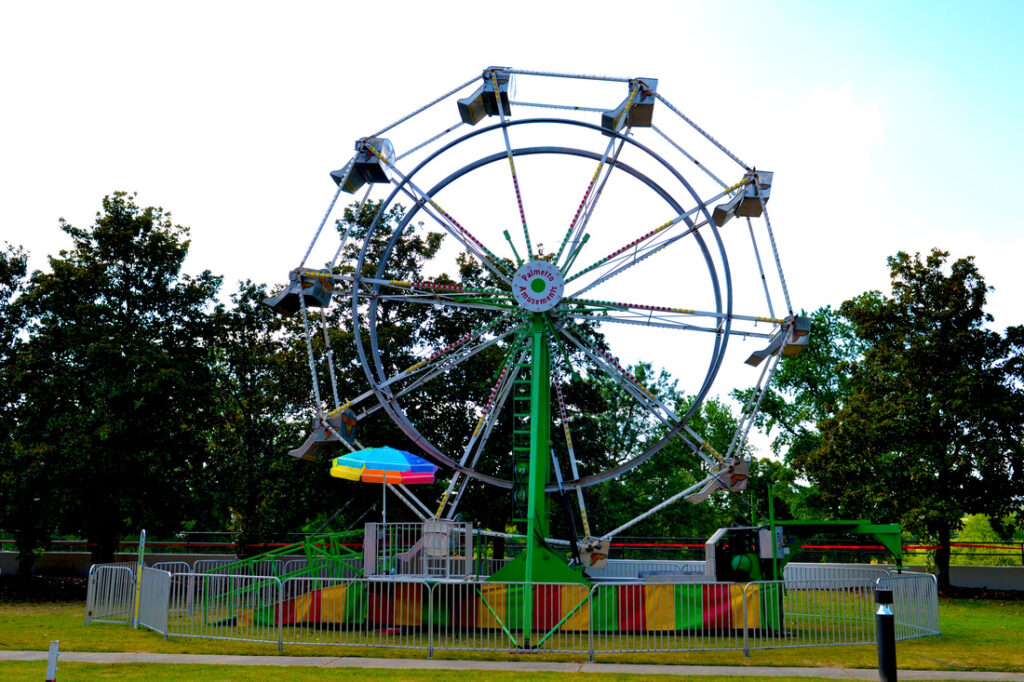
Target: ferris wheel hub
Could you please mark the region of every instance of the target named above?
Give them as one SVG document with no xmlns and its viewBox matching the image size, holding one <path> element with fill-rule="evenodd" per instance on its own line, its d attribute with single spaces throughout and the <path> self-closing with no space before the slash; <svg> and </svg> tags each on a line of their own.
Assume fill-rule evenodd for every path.
<svg viewBox="0 0 1024 682">
<path fill-rule="evenodd" d="M 561 301 L 564 291 L 564 279 L 562 274 L 556 266 L 548 262 L 539 260 L 531 260 L 520 266 L 514 274 L 513 283 L 513 294 L 516 300 L 522 308 L 535 313 L 543 312 L 553 309 Z"/>
</svg>

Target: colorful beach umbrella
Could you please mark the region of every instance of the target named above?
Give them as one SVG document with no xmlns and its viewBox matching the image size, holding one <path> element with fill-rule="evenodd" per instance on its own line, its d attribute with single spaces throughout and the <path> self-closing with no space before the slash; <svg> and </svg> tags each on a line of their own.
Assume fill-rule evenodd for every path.
<svg viewBox="0 0 1024 682">
<path fill-rule="evenodd" d="M 386 523 L 386 492 L 388 484 L 434 483 L 437 466 L 414 454 L 386 446 L 381 447 L 368 448 L 341 456 L 332 460 L 331 476 L 349 480 L 383 484 L 383 496 L 382 521 Z"/>
<path fill-rule="evenodd" d="M 356 481 L 391 484 L 430 483 L 434 481 L 437 466 L 414 454 L 386 446 L 355 451 L 332 460 L 331 476 Z"/>
</svg>

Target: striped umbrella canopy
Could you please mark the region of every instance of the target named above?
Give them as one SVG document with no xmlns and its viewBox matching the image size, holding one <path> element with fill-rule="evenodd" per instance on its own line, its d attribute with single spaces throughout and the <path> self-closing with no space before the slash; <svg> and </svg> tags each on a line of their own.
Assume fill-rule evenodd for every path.
<svg viewBox="0 0 1024 682">
<path fill-rule="evenodd" d="M 331 476 L 356 481 L 391 484 L 434 483 L 437 466 L 414 454 L 387 446 L 365 449 L 347 454 L 332 460 Z"/>
</svg>

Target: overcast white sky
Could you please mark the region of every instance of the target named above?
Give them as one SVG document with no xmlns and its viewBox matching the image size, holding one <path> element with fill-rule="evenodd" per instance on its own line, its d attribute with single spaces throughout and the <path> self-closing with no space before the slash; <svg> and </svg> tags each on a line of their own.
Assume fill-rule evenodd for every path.
<svg viewBox="0 0 1024 682">
<path fill-rule="evenodd" d="M 297 264 L 335 189 L 328 173 L 349 159 L 353 143 L 493 63 L 531 69 L 659 78 L 659 91 L 748 162 L 776 173 L 770 209 L 795 306 L 810 310 L 888 284 L 885 256 L 939 246 L 958 256 L 974 255 L 993 292 L 989 304 L 997 328 L 1024 322 L 1021 257 L 1024 246 L 1016 165 L 1024 155 L 1024 103 L 1018 70 L 1023 58 L 1024 4 L 1017 2 L 737 2 L 540 2 L 494 3 L 316 2 L 1 2 L 0 12 L 0 240 L 22 245 L 31 253 L 31 268 L 46 268 L 45 256 L 67 246 L 57 218 L 82 226 L 90 224 L 103 196 L 115 190 L 136 191 L 141 205 L 162 205 L 193 232 L 188 270 L 225 274 L 227 292 L 242 278 L 278 283 Z"/>
</svg>

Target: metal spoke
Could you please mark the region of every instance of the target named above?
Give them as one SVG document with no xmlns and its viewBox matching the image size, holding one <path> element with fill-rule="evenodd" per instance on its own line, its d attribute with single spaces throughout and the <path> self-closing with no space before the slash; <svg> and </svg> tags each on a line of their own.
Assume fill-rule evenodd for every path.
<svg viewBox="0 0 1024 682">
<path fill-rule="evenodd" d="M 684 238 L 694 232 L 705 223 L 701 223 L 681 234 L 667 238 L 663 241 L 649 244 L 637 248 L 630 254 L 616 255 L 616 257 L 609 259 L 595 265 L 595 267 L 605 266 L 610 267 L 610 271 L 601 273 L 598 277 L 589 284 L 574 292 L 571 296 L 578 296 L 602 284 L 608 280 L 639 264 L 648 258 L 662 251 L 672 244 Z"/>
<path fill-rule="evenodd" d="M 566 278 L 566 283 L 570 282 L 633 249 L 684 221 L 744 185 L 746 181 L 745 179 L 714 196 L 702 201 L 690 210 L 681 213 L 652 230 L 632 241 L 617 249 L 571 276 Z M 692 226 L 684 235 L 704 225 L 706 221 Z"/>
<path fill-rule="evenodd" d="M 529 259 L 533 259 L 532 245 L 522 200 L 521 192 L 515 166 L 503 109 L 496 74 L 492 71 L 490 76 L 493 87 L 496 106 L 499 117 L 508 160 L 522 226 L 526 244 L 526 249 Z"/>
<path fill-rule="evenodd" d="M 510 284 L 511 279 L 500 258 L 490 250 L 457 222 L 434 201 L 418 190 L 414 193 L 409 187 L 403 185 L 400 190 L 416 203 L 427 202 L 422 205 L 422 210 L 455 239 L 466 248 L 466 250 L 494 275 L 503 281 Z M 438 216 L 438 212 L 444 216 L 445 220 Z"/>
<path fill-rule="evenodd" d="M 498 393 L 496 398 L 492 397 L 494 403 L 482 427 L 481 435 L 477 444 L 475 454 L 469 464 L 469 468 L 475 470 L 478 462 L 485 449 L 498 417 L 504 406 L 519 373 L 519 364 L 525 352 L 521 349 L 516 349 L 517 356 L 512 371 L 506 378 Z M 465 476 L 461 480 L 458 491 L 445 518 L 450 518 L 454 516 L 459 503 L 467 487 L 471 480 L 469 476 Z M 456 472 L 452 483 L 459 478 L 459 472 Z M 477 430 L 481 430 L 481 426 L 478 422 Z"/>
<path fill-rule="evenodd" d="M 418 203 L 428 204 L 446 219 L 444 221 L 439 218 L 424 205 L 424 210 L 448 232 L 468 249 L 503 280 L 509 282 L 508 274 L 500 258 L 489 249 L 467 229 L 463 226 L 448 213 L 430 196 L 422 190 L 409 178 L 398 169 L 392 161 L 375 148 L 367 145 L 367 150 L 371 152 L 395 174 L 402 182 L 396 184 L 402 192 Z M 465 241 L 467 240 L 485 253 L 488 257 L 483 257 Z"/>
<path fill-rule="evenodd" d="M 514 363 L 514 355 L 517 350 L 513 347 L 507 353 L 498 377 L 491 391 L 483 411 L 459 461 L 459 466 L 464 466 L 471 453 L 483 426 L 488 420 L 491 414 L 491 409 L 495 403 L 495 399 L 503 387 L 505 379 Z M 459 478 L 458 471 L 452 478 L 442 498 L 434 517 L 439 518 Z"/>
<path fill-rule="evenodd" d="M 453 356 L 454 351 L 461 349 L 472 340 L 479 338 L 499 323 L 509 318 L 510 313 L 504 313 L 486 324 L 472 331 L 465 334 L 442 348 L 437 350 L 427 357 L 418 361 L 385 381 L 377 385 L 377 389 L 383 389 L 402 379 L 421 373 L 435 363 L 439 363 L 443 365 L 451 359 L 450 366 L 444 366 L 445 371 L 457 366 L 486 347 L 506 337 L 526 325 L 521 324 L 508 330 L 502 334 L 498 334 L 483 344 L 471 348 L 472 352 L 462 351 L 465 356 L 458 355 Z"/>
<path fill-rule="evenodd" d="M 752 220 L 748 217 L 746 220 L 756 260 L 757 265 L 764 291 L 770 315 L 774 317 L 775 315 L 770 293 L 764 271 L 756 238 L 753 231 Z"/>
<path fill-rule="evenodd" d="M 559 310 L 560 316 L 577 319 L 589 319 L 595 322 L 609 322 L 676 329 L 720 333 L 720 326 L 707 326 L 695 325 L 685 320 L 695 318 L 706 318 L 721 321 L 728 319 L 739 321 L 780 325 L 786 320 L 762 316 L 720 313 L 675 307 L 625 303 L 592 299 L 569 298 L 563 300 L 564 307 Z M 733 329 L 731 333 L 741 336 L 759 338 L 770 338 L 773 332 L 760 332 L 737 330 Z"/>
<path fill-rule="evenodd" d="M 517 309 L 510 302 L 507 306 L 476 301 L 471 299 L 461 300 L 449 299 L 439 296 L 427 294 L 389 294 L 373 296 L 377 301 L 396 301 L 444 307 L 493 311 L 498 312 L 504 312 Z"/>
<path fill-rule="evenodd" d="M 781 354 L 772 357 L 769 362 L 765 363 L 757 383 L 754 389 L 754 393 L 749 403 L 745 405 L 735 433 L 726 454 L 727 457 L 737 457 L 747 440 L 750 429 L 753 425 L 762 400 L 780 363 Z"/>
<path fill-rule="evenodd" d="M 595 349 L 576 338 L 562 324 L 555 327 L 574 345 L 580 350 L 600 369 L 631 396 L 652 415 L 668 427 L 687 429 L 675 413 L 659 400 L 630 373 L 620 366 L 616 360 L 608 353 L 599 349 Z M 714 462 L 695 447 L 694 452 L 710 466 L 714 466 Z"/>
<path fill-rule="evenodd" d="M 556 255 L 554 263 L 558 264 L 566 245 L 573 236 L 577 226 L 581 224 L 580 217 L 588 214 L 587 203 L 606 163 L 609 155 L 616 142 L 616 138 L 611 138 L 608 143 L 584 194 Z M 565 263 L 561 267 L 563 273 L 567 273 L 573 254 L 578 247 L 586 221 L 584 221 L 579 233 L 573 240 L 573 246 Z M 619 147 L 614 156 L 616 161 L 626 141 L 620 140 Z M 611 172 L 610 168 L 600 186 L 599 194 Z"/>
<path fill-rule="evenodd" d="M 580 247 L 588 225 L 598 201 L 614 169 L 617 165 L 618 159 L 632 128 L 630 127 L 625 130 L 621 138 L 611 138 L 595 174 L 595 179 L 600 172 L 616 139 L 620 141 L 613 157 L 613 162 L 608 168 L 596 192 L 583 212 L 583 217 L 576 226 L 569 257 L 562 272 L 567 274 L 576 253 Z M 635 99 L 640 91 L 639 84 L 634 84 L 630 89 L 630 93 L 626 103 L 623 115 L 627 121 Z M 587 202 L 593 182 L 592 182 L 584 198 L 584 202 Z M 575 223 L 577 218 L 573 218 Z"/>
<path fill-rule="evenodd" d="M 568 416 L 562 391 L 560 377 L 556 377 L 554 384 L 557 402 L 565 436 L 571 472 L 574 480 L 580 479 L 570 428 Z M 591 532 L 582 490 L 578 485 L 576 491 L 585 538 L 591 537 Z"/>
<path fill-rule="evenodd" d="M 671 429 L 680 429 L 699 441 L 699 447 L 689 443 L 694 452 L 710 466 L 715 466 L 715 462 L 701 451 L 707 450 L 720 461 L 724 459 L 710 444 L 681 420 L 675 412 L 661 401 L 634 376 L 621 366 L 615 358 L 605 351 L 592 347 L 576 338 L 562 325 L 555 324 L 556 328 L 565 336 L 595 364 L 652 414 Z"/>
</svg>

